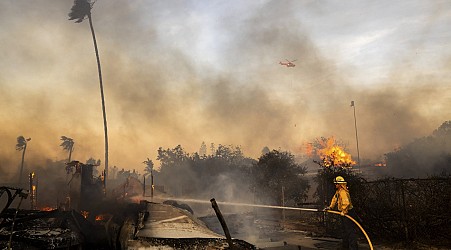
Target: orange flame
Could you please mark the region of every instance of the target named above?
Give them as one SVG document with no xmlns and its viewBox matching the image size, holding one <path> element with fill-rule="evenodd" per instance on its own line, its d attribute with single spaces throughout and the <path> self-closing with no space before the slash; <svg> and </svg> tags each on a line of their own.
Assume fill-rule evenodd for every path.
<svg viewBox="0 0 451 250">
<path fill-rule="evenodd" d="M 315 150 L 312 143 L 306 143 L 304 144 L 306 155 L 310 157 L 311 157 L 315 154 Z"/>
<path fill-rule="evenodd" d="M 43 207 L 39 210 L 44 211 L 51 211 L 55 210 L 55 208 L 49 207 Z"/>
<path fill-rule="evenodd" d="M 350 167 L 356 164 L 352 159 L 351 155 L 344 150 L 341 146 L 338 145 L 333 137 L 326 139 L 318 140 L 319 145 L 316 146 L 319 148 L 314 149 L 313 145 L 310 143 L 306 145 L 307 152 L 311 157 L 315 152 L 317 156 L 319 156 L 322 161 L 322 163 L 325 167 L 329 167 L 333 166 L 338 167 Z"/>
<path fill-rule="evenodd" d="M 384 162 L 377 162 L 379 163 L 375 163 L 374 166 L 377 167 L 386 167 L 386 163 Z"/>
<path fill-rule="evenodd" d="M 82 216 L 86 219 L 89 215 L 89 212 L 87 211 L 82 211 L 80 212 Z"/>
<path fill-rule="evenodd" d="M 100 214 L 96 216 L 95 219 L 97 221 L 105 221 L 109 219 L 110 217 L 111 219 L 111 215 L 107 214 Z"/>
</svg>

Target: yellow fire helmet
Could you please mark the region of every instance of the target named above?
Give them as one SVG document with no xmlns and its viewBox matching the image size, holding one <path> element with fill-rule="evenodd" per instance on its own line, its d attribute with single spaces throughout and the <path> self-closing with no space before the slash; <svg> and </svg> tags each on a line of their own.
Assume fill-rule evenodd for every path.
<svg viewBox="0 0 451 250">
<path fill-rule="evenodd" d="M 337 184 L 343 184 L 341 183 L 345 184 L 347 183 L 343 177 L 342 176 L 338 176 L 334 179 L 334 183 Z"/>
</svg>

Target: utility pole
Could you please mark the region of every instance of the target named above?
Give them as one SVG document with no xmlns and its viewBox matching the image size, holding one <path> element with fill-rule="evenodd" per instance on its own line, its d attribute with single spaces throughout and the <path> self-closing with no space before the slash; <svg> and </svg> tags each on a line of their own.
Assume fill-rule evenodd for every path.
<svg viewBox="0 0 451 250">
<path fill-rule="evenodd" d="M 353 107 L 354 115 L 355 131 L 356 140 L 357 150 L 358 164 L 359 170 L 361 166 L 360 165 L 360 161 L 359 146 L 358 137 L 357 124 L 356 119 L 355 102 L 353 101 L 351 101 L 351 107 Z"/>
</svg>

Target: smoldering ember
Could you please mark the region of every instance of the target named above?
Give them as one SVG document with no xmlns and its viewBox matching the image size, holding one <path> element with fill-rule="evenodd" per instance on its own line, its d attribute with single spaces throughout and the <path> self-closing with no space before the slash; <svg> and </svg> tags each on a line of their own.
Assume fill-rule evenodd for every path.
<svg viewBox="0 0 451 250">
<path fill-rule="evenodd" d="M 308 249 L 451 249 L 451 119 L 450 115 L 451 1 L 428 1 L 412 0 L 401 3 L 386 0 L 336 1 L 121 1 L 117 0 L 31 1 L 0 1 L 0 123 L 0 249 L 91 249 L 95 250 L 178 249 L 256 249 L 277 250 Z"/>
</svg>

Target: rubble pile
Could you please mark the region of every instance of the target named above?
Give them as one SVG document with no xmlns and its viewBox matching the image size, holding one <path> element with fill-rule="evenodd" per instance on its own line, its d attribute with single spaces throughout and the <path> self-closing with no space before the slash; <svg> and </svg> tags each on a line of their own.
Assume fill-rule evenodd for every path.
<svg viewBox="0 0 451 250">
<path fill-rule="evenodd" d="M 12 249 L 70 249 L 84 244 L 85 240 L 81 227 L 87 227 L 83 217 L 73 211 L 60 211 L 56 210 L 50 211 L 20 210 L 17 215 L 14 225 L 13 231 L 11 232 L 14 215 L 17 210 L 9 209 L 2 214 L 0 226 L 0 248 L 7 247 L 12 232 Z"/>
<path fill-rule="evenodd" d="M 121 235 L 134 235 L 130 237 L 120 238 L 124 249 L 130 249 L 160 247 L 166 247 L 163 249 L 229 249 L 229 244 L 224 236 L 214 232 L 207 227 L 204 223 L 195 217 L 189 211 L 167 204 L 152 203 L 143 201 L 142 204 L 144 209 L 142 214 L 135 225 L 139 227 L 133 227 L 134 223 L 130 222 L 130 226 L 128 228 L 125 223 L 122 229 Z M 255 246 L 243 240 L 233 239 L 234 249 L 256 249 Z"/>
</svg>

